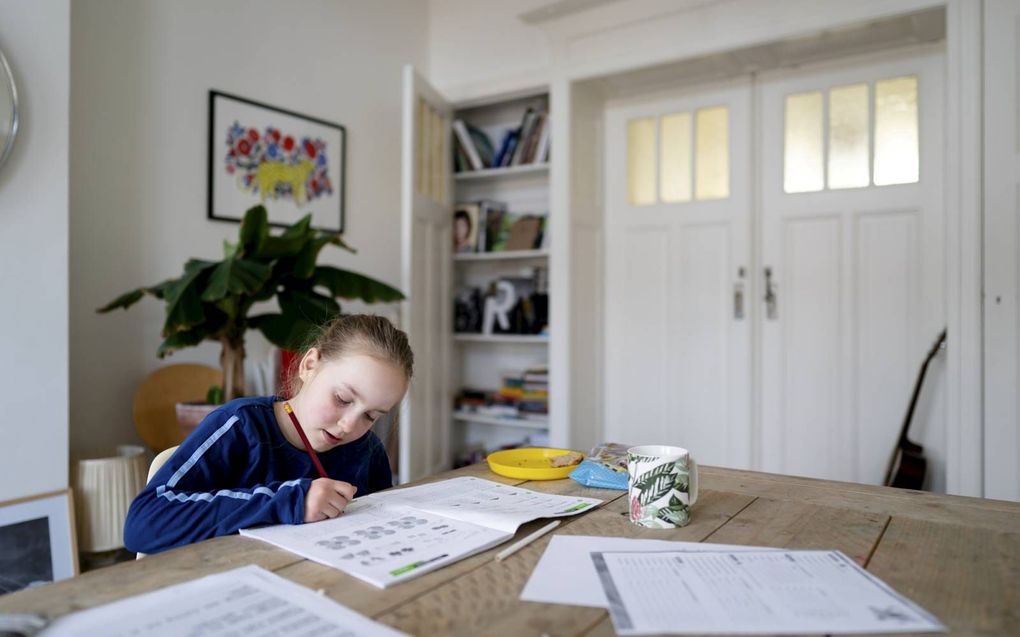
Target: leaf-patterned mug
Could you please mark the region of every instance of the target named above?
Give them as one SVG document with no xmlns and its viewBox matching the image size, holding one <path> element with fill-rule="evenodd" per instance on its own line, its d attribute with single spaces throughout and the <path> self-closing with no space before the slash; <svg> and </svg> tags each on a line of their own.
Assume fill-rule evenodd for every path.
<svg viewBox="0 0 1020 637">
<path fill-rule="evenodd" d="M 690 520 L 690 509 L 696 502 L 698 495 L 698 479 L 697 464 L 692 454 L 684 448 L 664 445 L 647 445 L 628 448 L 628 491 L 630 519 L 633 523 L 652 528 L 672 528 L 686 526 Z"/>
</svg>

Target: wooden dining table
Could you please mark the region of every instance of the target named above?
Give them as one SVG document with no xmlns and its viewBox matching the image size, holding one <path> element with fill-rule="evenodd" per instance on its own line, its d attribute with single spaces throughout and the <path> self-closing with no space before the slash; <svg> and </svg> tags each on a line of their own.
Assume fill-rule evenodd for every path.
<svg viewBox="0 0 1020 637">
<path fill-rule="evenodd" d="M 414 485 L 467 474 L 548 493 L 599 498 L 606 502 L 597 509 L 563 520 L 554 534 L 629 537 L 802 549 L 837 549 L 939 618 L 954 635 L 1020 636 L 1020 503 L 998 501 L 711 467 L 700 467 L 701 493 L 688 527 L 665 530 L 648 529 L 629 522 L 625 492 L 584 487 L 571 480 L 525 481 L 497 476 L 484 465 L 475 465 L 427 478 Z M 604 609 L 520 601 L 520 594 L 553 534 L 549 534 L 500 562 L 493 559 L 503 545 L 382 591 L 344 573 L 251 538 L 227 536 L 89 572 L 70 579 L 0 597 L 0 612 L 33 612 L 52 618 L 247 564 L 255 564 L 313 590 L 322 589 L 330 598 L 373 619 L 413 635 L 581 635 L 598 636 L 614 634 L 612 623 Z M 542 519 L 521 526 L 516 537 L 523 537 L 546 523 Z M 562 573 L 563 586 L 569 586 L 571 573 Z"/>
</svg>

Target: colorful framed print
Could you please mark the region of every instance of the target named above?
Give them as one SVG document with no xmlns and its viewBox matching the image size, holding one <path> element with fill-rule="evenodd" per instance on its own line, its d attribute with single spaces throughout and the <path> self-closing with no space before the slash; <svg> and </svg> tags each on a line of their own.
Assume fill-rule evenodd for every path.
<svg viewBox="0 0 1020 637">
<path fill-rule="evenodd" d="M 209 91 L 208 215 L 212 219 L 240 222 L 246 210 L 257 204 L 265 205 L 271 225 L 285 227 L 311 212 L 313 227 L 327 232 L 344 232 L 345 152 L 346 132 L 343 126 L 217 91 Z"/>
<path fill-rule="evenodd" d="M 72 497 L 70 489 L 0 503 L 0 595 L 22 589 L 65 579 L 78 574 L 78 562 Z"/>
</svg>

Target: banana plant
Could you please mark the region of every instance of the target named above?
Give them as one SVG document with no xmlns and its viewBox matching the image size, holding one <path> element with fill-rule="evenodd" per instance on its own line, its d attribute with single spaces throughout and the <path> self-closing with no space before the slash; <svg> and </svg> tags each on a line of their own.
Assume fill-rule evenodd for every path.
<svg viewBox="0 0 1020 637">
<path fill-rule="evenodd" d="M 96 311 L 106 313 L 118 308 L 126 309 L 148 294 L 165 302 L 166 316 L 157 355 L 162 358 L 176 351 L 210 340 L 220 343 L 224 400 L 245 396 L 244 365 L 246 332 L 252 328 L 260 330 L 270 342 L 282 348 L 297 351 L 304 347 L 314 328 L 339 314 L 341 310 L 338 300 L 359 300 L 367 303 L 400 301 L 405 296 L 397 289 L 361 274 L 317 263 L 320 252 L 329 244 L 356 253 L 338 234 L 319 231 L 311 227 L 311 215 L 307 215 L 277 235 L 271 234 L 266 209 L 260 204 L 247 211 L 240 225 L 239 240 L 235 243 L 224 241 L 224 256 L 219 262 L 192 258 L 186 262 L 181 276 L 124 293 Z M 280 311 L 249 315 L 253 305 L 275 298 Z"/>
</svg>

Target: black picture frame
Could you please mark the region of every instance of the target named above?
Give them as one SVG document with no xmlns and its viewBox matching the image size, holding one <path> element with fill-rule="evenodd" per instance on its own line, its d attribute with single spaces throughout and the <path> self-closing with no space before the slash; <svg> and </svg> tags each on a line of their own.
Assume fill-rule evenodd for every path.
<svg viewBox="0 0 1020 637">
<path fill-rule="evenodd" d="M 261 203 L 267 209 L 270 226 L 285 227 L 311 212 L 313 228 L 329 232 L 343 233 L 345 228 L 346 152 L 346 128 L 339 124 L 216 90 L 210 90 L 208 98 L 209 111 L 207 185 L 207 217 L 211 220 L 239 223 L 250 206 Z M 292 141 L 289 147 L 284 146 L 289 136 Z M 274 190 L 267 195 L 270 183 Z M 250 139 L 251 130 L 257 139 Z"/>
</svg>

